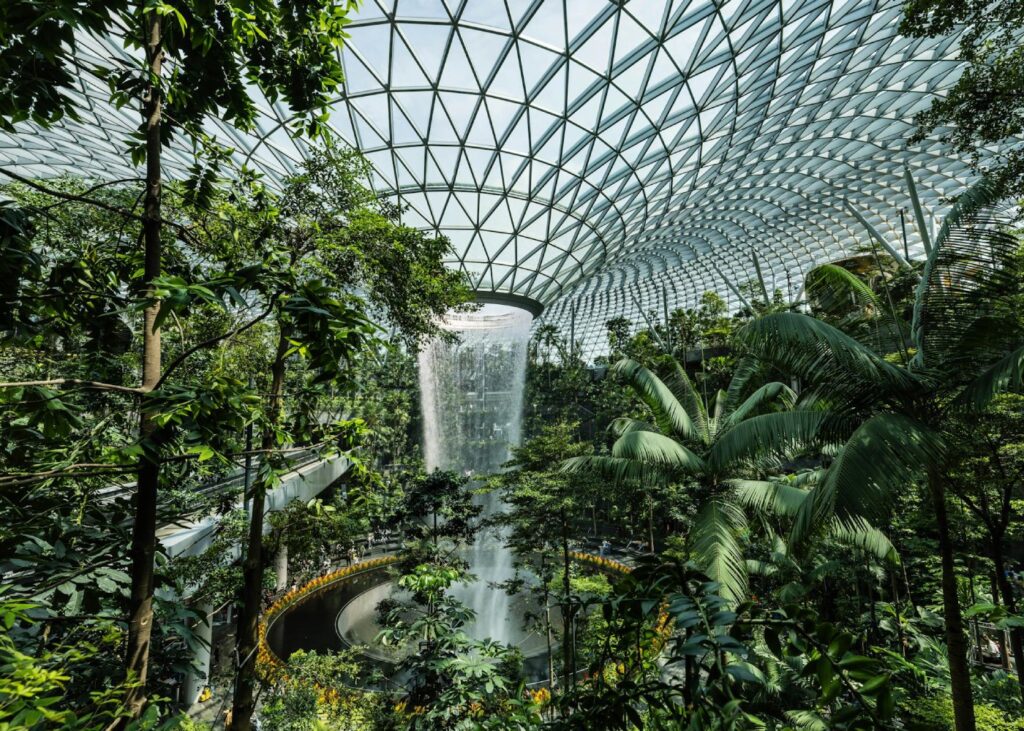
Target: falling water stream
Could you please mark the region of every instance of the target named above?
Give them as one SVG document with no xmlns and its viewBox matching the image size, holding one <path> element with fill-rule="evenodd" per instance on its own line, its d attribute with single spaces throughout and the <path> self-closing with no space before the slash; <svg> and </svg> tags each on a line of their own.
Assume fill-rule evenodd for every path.
<svg viewBox="0 0 1024 731">
<path fill-rule="evenodd" d="M 459 342 L 451 345 L 436 341 L 423 349 L 418 357 L 423 416 L 424 456 L 427 470 L 442 469 L 453 470 L 471 477 L 497 472 L 510 455 L 510 448 L 520 443 L 528 340 L 532 317 L 526 310 L 498 305 L 486 305 L 477 312 L 454 314 L 445 319 L 445 327 L 458 334 Z M 504 544 L 503 537 L 491 531 L 480 531 L 467 557 L 476 581 L 459 587 L 452 593 L 476 614 L 476 622 L 466 630 L 471 636 L 519 645 L 525 638 L 512 605 L 517 599 L 490 585 L 508 580 L 514 575 L 511 551 Z M 500 497 L 490 493 L 480 497 L 484 517 L 501 510 Z"/>
</svg>

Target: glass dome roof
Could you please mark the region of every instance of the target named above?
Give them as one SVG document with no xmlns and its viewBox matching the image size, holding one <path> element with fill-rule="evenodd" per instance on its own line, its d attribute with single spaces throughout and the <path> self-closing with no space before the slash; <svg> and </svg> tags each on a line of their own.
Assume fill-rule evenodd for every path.
<svg viewBox="0 0 1024 731">
<path fill-rule="evenodd" d="M 796 295 L 810 266 L 851 252 L 868 237 L 866 223 L 902 250 L 901 207 L 911 256 L 923 251 L 919 228 L 941 214 L 944 198 L 968 183 L 969 169 L 935 140 L 907 147 L 913 118 L 959 74 L 955 38 L 905 39 L 895 34 L 902 10 L 898 1 L 847 0 L 364 0 L 342 55 L 347 81 L 330 118 L 340 138 L 363 151 L 374 166 L 376 187 L 409 205 L 408 223 L 447 234 L 456 252 L 451 264 L 467 271 L 476 289 L 522 295 L 545 305 L 544 321 L 567 326 L 572 316 L 576 335 L 596 347 L 608 318 L 693 304 L 705 290 L 716 290 L 737 304 L 735 289 L 761 273 L 766 287 Z M 136 124 L 134 113 L 114 111 L 105 101 L 108 89 L 82 77 L 90 114 L 45 133 L 0 136 L 0 163 L 43 178 L 64 171 L 109 178 L 126 172 L 122 141 Z M 219 124 L 211 131 L 274 179 L 296 169 L 306 148 L 288 135 L 285 109 L 264 102 L 260 136 L 246 136 Z M 91 42 L 99 58 L 122 52 L 117 39 Z M 909 204 L 907 170 L 915 182 L 923 215 L 915 216 Z M 169 151 L 168 160 L 184 169 L 187 150 Z"/>
</svg>

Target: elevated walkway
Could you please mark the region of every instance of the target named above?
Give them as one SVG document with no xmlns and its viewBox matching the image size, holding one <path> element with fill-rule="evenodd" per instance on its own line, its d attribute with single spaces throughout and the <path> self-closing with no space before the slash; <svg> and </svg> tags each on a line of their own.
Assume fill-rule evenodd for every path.
<svg viewBox="0 0 1024 731">
<path fill-rule="evenodd" d="M 309 501 L 346 473 L 351 463 L 346 457 L 340 456 L 326 460 L 311 461 L 297 466 L 282 477 L 282 484 L 266 495 L 265 509 L 268 513 L 282 509 L 294 500 Z M 158 529 L 157 536 L 170 557 L 199 555 L 209 547 L 220 520 L 220 515 L 206 515 L 177 521 Z M 240 496 L 233 505 L 237 508 L 244 508 L 244 498 Z M 230 482 L 238 481 L 238 477 L 232 477 Z"/>
<path fill-rule="evenodd" d="M 265 508 L 267 513 L 282 509 L 295 500 L 310 501 L 347 472 L 352 463 L 345 457 L 340 456 L 326 460 L 311 460 L 296 465 L 294 469 L 282 476 L 280 485 L 266 495 Z M 157 529 L 157 536 L 169 557 L 200 555 L 210 547 L 221 519 L 220 514 L 206 514 L 183 519 Z M 186 709 L 196 704 L 202 690 L 209 682 L 215 608 L 209 605 L 194 607 L 205 620 L 196 625 L 196 633 L 201 639 L 200 645 L 194 649 L 190 671 L 186 676 L 180 701 Z M 244 472 L 203 488 L 203 492 L 216 492 L 244 484 Z M 245 506 L 244 495 L 239 495 L 233 506 L 242 510 Z M 241 546 L 235 546 L 234 551 L 237 556 L 241 556 Z M 264 532 L 270 530 L 268 521 L 264 526 Z M 187 600 L 188 593 L 181 600 Z"/>
</svg>

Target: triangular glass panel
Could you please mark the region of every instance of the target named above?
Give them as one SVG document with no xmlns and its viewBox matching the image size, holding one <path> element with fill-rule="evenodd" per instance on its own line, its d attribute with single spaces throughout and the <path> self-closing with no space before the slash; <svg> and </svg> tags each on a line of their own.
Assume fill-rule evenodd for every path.
<svg viewBox="0 0 1024 731">
<path fill-rule="evenodd" d="M 392 57 L 389 81 L 391 88 L 420 88 L 431 86 L 431 82 L 425 77 L 412 53 L 397 34 L 393 39 Z"/>
<path fill-rule="evenodd" d="M 432 24 L 407 23 L 401 25 L 401 31 L 428 78 L 432 82 L 438 79 L 441 63 L 452 32 L 447 26 Z"/>
<path fill-rule="evenodd" d="M 613 45 L 614 21 L 610 16 L 583 44 L 572 53 L 571 58 L 575 61 L 603 75 L 609 67 Z"/>
<path fill-rule="evenodd" d="M 466 135 L 479 99 L 477 95 L 465 93 L 445 92 L 440 92 L 439 97 L 452 121 L 456 133 L 463 139 Z"/>
<path fill-rule="evenodd" d="M 487 83 L 499 59 L 504 52 L 505 46 L 511 43 L 510 39 L 491 33 L 470 29 L 461 29 L 460 34 L 465 46 L 467 55 L 474 70 L 478 81 L 481 86 Z"/>
<path fill-rule="evenodd" d="M 556 49 L 564 49 L 566 44 L 563 4 L 554 2 L 543 2 L 523 32 L 525 36 L 535 39 Z"/>
<path fill-rule="evenodd" d="M 422 141 L 421 136 L 408 121 L 400 109 L 392 101 L 392 121 L 390 141 L 393 145 L 405 144 Z"/>
<path fill-rule="evenodd" d="M 502 2 L 467 2 L 459 19 L 460 23 L 472 23 L 507 31 L 511 30 L 508 17 Z"/>
<path fill-rule="evenodd" d="M 502 138 L 522 108 L 521 105 L 516 104 L 504 100 L 491 97 L 486 97 L 486 103 L 494 129 L 494 133 L 498 139 Z"/>
<path fill-rule="evenodd" d="M 564 65 L 556 71 L 540 92 L 533 98 L 531 104 L 544 108 L 558 114 L 564 113 L 566 103 L 565 87 L 566 83 L 566 69 Z"/>
<path fill-rule="evenodd" d="M 455 143 L 460 140 L 449 120 L 442 103 L 436 102 L 433 106 L 429 131 L 429 141 L 431 145 L 442 143 Z"/>
<path fill-rule="evenodd" d="M 605 3 L 596 3 L 591 0 L 564 0 L 567 23 L 567 31 L 570 44 L 572 44 L 576 39 L 587 27 L 606 7 Z"/>
<path fill-rule="evenodd" d="M 347 51 L 343 54 L 344 62 L 345 92 L 350 95 L 362 92 L 377 90 L 381 90 L 381 84 L 371 73 L 352 51 Z"/>
<path fill-rule="evenodd" d="M 472 69 L 457 33 L 451 40 L 449 51 L 442 70 L 439 85 L 446 88 L 463 89 L 475 91 L 479 89 L 474 77 Z"/>
<path fill-rule="evenodd" d="M 644 28 L 625 12 L 620 10 L 618 17 L 613 60 L 613 65 L 618 63 L 644 43 L 651 41 L 651 37 Z"/>
<path fill-rule="evenodd" d="M 561 62 L 562 57 L 546 49 L 520 39 L 518 46 L 520 61 L 526 86 L 526 91 L 528 96 L 532 94 L 542 78 L 546 76 L 552 66 Z"/>
<path fill-rule="evenodd" d="M 514 44 L 501 62 L 497 73 L 491 81 L 490 85 L 487 89 L 487 93 L 509 98 L 520 102 L 525 99 L 525 95 L 518 57 Z"/>
</svg>

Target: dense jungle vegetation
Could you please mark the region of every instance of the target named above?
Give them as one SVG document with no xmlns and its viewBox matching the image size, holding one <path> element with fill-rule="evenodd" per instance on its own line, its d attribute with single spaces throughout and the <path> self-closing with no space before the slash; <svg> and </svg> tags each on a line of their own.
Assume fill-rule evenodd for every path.
<svg viewBox="0 0 1024 731">
<path fill-rule="evenodd" d="M 84 115 L 79 79 L 109 87 L 111 105 L 137 111 L 139 126 L 120 152 L 124 177 L 101 180 L 0 167 L 0 731 L 152 729 L 582 729 L 1024 731 L 1024 236 L 1020 217 L 1024 15 L 1020 0 L 910 0 L 900 30 L 911 38 L 963 33 L 958 47 L 964 70 L 949 94 L 919 113 L 910 146 L 933 134 L 976 164 L 977 180 L 956 192 L 922 259 L 882 251 L 870 237 L 848 247 L 850 257 L 813 267 L 799 290 L 768 292 L 762 280 L 678 298 L 695 306 L 608 320 L 602 342 L 583 342 L 544 320 L 535 325 L 529 346 L 523 439 L 497 475 L 424 470 L 416 354 L 432 338 L 451 339 L 442 316 L 475 307 L 468 277 L 446 265 L 453 251 L 446 237 L 405 224 L 402 203 L 374 188 L 369 161 L 331 137 L 326 124 L 344 77 L 338 57 L 358 2 L 269 2 L 16 0 L 0 6 L 0 126 L 17 135 Z M 330 575 L 360 566 L 365 551 L 404 591 L 377 606 L 380 646 L 401 649 L 402 684 L 389 688 L 357 649 L 268 658 L 266 616 Z M 465 633 L 474 616 L 450 590 L 474 578 L 463 553 L 482 532 L 500 530 L 522 576 L 500 589 L 532 592 L 540 609 L 526 618 L 547 641 L 540 683 L 528 678 L 519 649 Z M 245 134 L 260 134 L 257 96 L 288 109 L 291 134 L 309 154 L 275 186 L 208 130 L 215 117 Z M 343 463 L 344 471 L 313 498 L 276 502 L 299 467 Z M 89 35 L 114 38 L 136 65 L 92 56 L 82 44 Z M 202 552 L 176 551 L 171 533 L 202 528 L 210 538 Z M 167 164 L 171 147 L 193 151 L 187 175 Z M 197 712 L 184 696 L 205 656 Z M 484 517 L 482 495 L 499 497 L 502 510 Z"/>
</svg>

